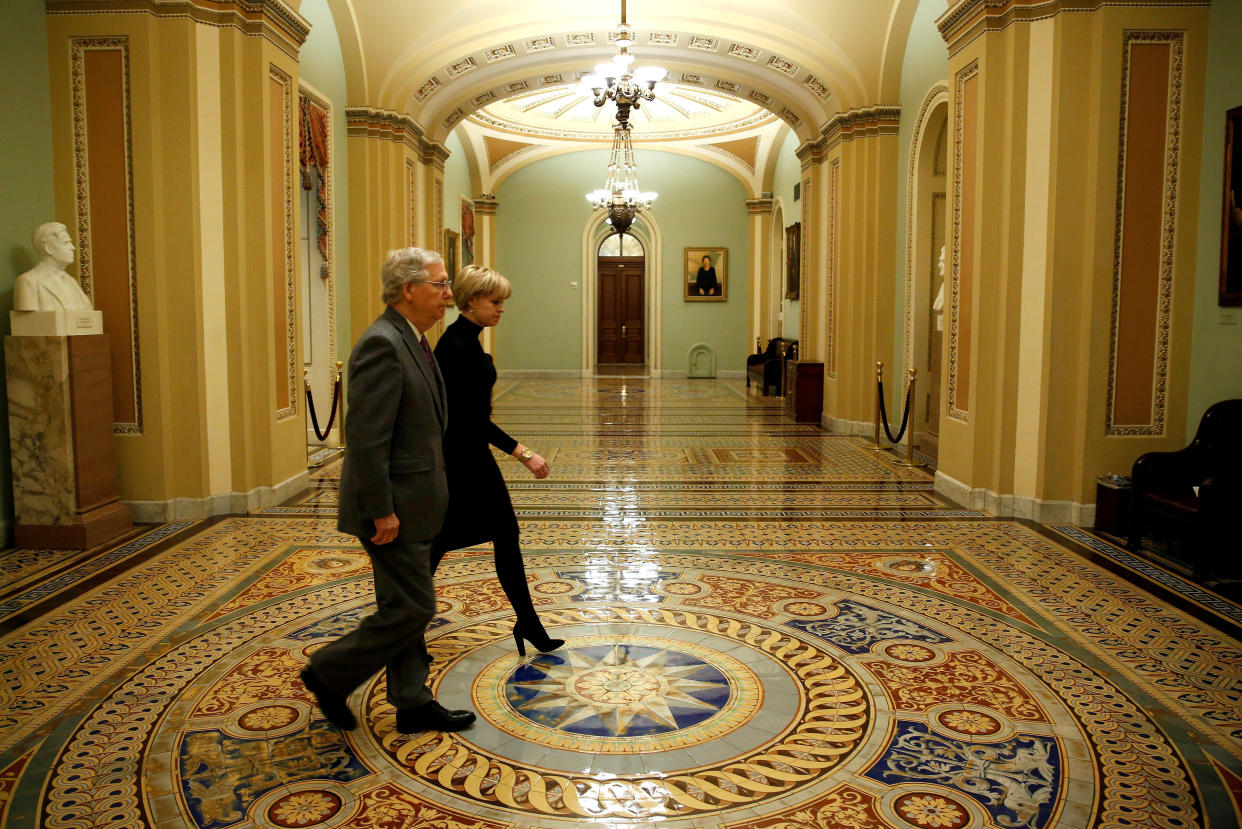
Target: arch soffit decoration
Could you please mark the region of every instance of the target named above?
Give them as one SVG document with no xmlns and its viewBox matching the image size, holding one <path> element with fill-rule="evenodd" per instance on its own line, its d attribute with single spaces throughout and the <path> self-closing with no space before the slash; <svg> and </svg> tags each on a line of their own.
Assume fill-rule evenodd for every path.
<svg viewBox="0 0 1242 829">
<path fill-rule="evenodd" d="M 505 181 L 520 170 L 544 160 L 561 155 L 596 150 L 608 150 L 611 145 L 606 142 L 570 141 L 517 136 L 505 133 L 503 137 L 519 140 L 529 147 L 504 157 L 493 170 L 487 157 L 483 138 L 499 134 L 468 119 L 456 128 L 465 150 L 472 173 L 472 182 L 480 192 L 496 193 Z M 651 152 L 665 152 L 694 158 L 708 163 L 726 172 L 739 182 L 749 198 L 758 198 L 763 191 L 770 191 L 778 152 L 788 127 L 779 121 L 771 121 L 758 129 L 740 134 L 745 137 L 755 136 L 759 139 L 754 168 L 724 152 L 711 149 L 711 138 L 686 141 L 635 142 L 640 164 L 642 155 Z M 730 134 L 728 138 L 736 138 L 739 134 Z M 476 168 L 480 174 L 474 178 Z"/>
</svg>

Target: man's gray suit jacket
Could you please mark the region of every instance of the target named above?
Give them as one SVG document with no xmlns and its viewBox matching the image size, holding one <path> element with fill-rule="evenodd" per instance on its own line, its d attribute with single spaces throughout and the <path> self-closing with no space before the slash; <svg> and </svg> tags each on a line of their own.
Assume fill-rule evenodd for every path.
<svg viewBox="0 0 1242 829">
<path fill-rule="evenodd" d="M 442 441 L 448 418 L 443 383 L 427 360 L 408 320 L 390 306 L 359 338 L 349 360 L 345 452 L 340 483 L 339 530 L 369 540 L 375 533 L 374 520 L 396 513 L 399 523 L 397 542 L 430 540 L 439 532 L 449 500 Z"/>
</svg>

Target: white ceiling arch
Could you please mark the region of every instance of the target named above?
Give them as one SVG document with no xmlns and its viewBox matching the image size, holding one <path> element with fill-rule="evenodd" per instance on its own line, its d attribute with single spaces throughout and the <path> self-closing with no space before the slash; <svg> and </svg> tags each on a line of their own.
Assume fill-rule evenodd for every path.
<svg viewBox="0 0 1242 829">
<path fill-rule="evenodd" d="M 607 37 L 619 18 L 620 1 L 588 3 L 577 0 L 533 0 L 522 5 L 503 0 L 478 0 L 457 4 L 432 3 L 427 0 L 329 0 L 341 39 L 350 89 L 350 103 L 410 114 L 433 141 L 441 141 L 459 120 L 489 102 L 558 74 L 564 79 L 589 69 L 615 52 Z M 639 34 L 633 50 L 640 63 L 657 63 L 670 69 L 676 81 L 697 76 L 714 89 L 734 90 L 784 118 L 804 140 L 814 137 L 833 115 L 861 107 L 890 103 L 900 65 L 895 46 L 917 0 L 680 0 L 629 0 L 627 19 Z"/>
</svg>

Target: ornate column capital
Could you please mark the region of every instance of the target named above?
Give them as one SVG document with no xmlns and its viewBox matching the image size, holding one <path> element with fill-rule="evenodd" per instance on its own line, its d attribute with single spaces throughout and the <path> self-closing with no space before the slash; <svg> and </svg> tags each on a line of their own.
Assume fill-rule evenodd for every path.
<svg viewBox="0 0 1242 829">
<path fill-rule="evenodd" d="M 768 195 L 762 198 L 746 200 L 749 215 L 756 215 L 771 214 L 774 207 L 774 199 Z"/>
<path fill-rule="evenodd" d="M 481 196 L 473 200 L 473 203 L 476 215 L 494 215 L 499 204 L 499 202 L 493 194 L 482 194 Z"/>
</svg>

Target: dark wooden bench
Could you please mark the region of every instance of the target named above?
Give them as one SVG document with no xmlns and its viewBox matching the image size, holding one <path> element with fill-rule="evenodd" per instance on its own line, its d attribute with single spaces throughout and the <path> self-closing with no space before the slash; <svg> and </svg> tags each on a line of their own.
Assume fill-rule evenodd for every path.
<svg viewBox="0 0 1242 829">
<path fill-rule="evenodd" d="M 1239 555 L 1239 525 L 1235 523 L 1242 508 L 1242 398 L 1214 403 L 1204 414 L 1192 442 L 1180 451 L 1143 453 L 1133 465 L 1128 535 L 1130 548 L 1139 552 L 1145 537 L 1170 543 L 1170 554 L 1193 568 L 1197 577 L 1212 575 L 1234 578 L 1242 576 L 1242 559 Z"/>
<path fill-rule="evenodd" d="M 782 395 L 785 361 L 797 358 L 797 341 L 779 337 L 770 339 L 765 349 L 747 357 L 747 389 L 754 383 L 758 385 L 765 396 Z"/>
</svg>

